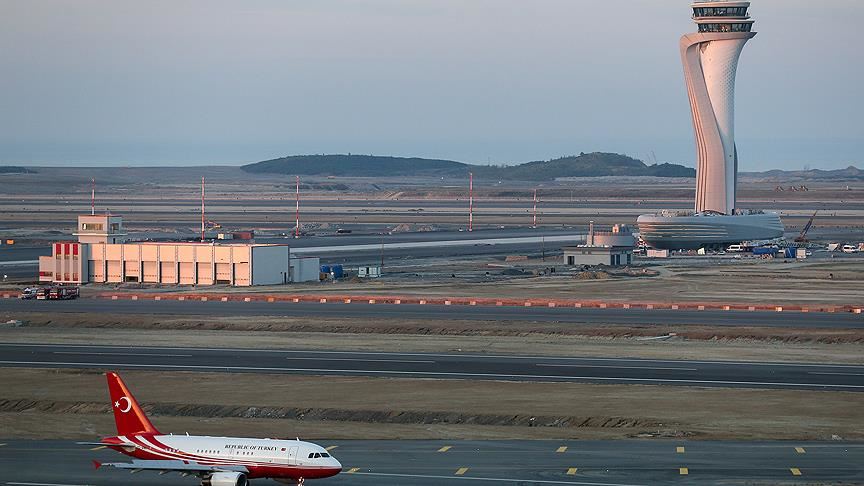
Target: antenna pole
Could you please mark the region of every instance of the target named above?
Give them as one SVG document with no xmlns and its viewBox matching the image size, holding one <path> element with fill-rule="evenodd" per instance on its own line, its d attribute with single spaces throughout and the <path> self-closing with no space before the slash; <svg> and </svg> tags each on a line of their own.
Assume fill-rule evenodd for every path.
<svg viewBox="0 0 864 486">
<path fill-rule="evenodd" d="M 469 220 L 468 231 L 471 232 L 473 231 L 473 173 L 469 173 Z"/>
<path fill-rule="evenodd" d="M 535 188 L 533 192 L 533 209 L 532 224 L 532 228 L 536 228 L 537 226 L 537 189 Z"/>
<path fill-rule="evenodd" d="M 300 180 L 299 176 L 296 176 L 296 219 L 295 234 L 295 238 L 300 238 Z"/>
<path fill-rule="evenodd" d="M 91 179 L 91 216 L 96 214 L 95 213 L 95 177 Z"/>
<path fill-rule="evenodd" d="M 205 240 L 205 178 L 206 177 L 202 176 L 201 183 L 201 241 L 204 242 Z"/>
</svg>

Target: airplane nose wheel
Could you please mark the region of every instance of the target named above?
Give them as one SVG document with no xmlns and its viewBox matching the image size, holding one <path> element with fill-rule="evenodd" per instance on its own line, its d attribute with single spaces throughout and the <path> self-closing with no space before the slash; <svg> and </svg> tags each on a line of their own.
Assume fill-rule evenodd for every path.
<svg viewBox="0 0 864 486">
<path fill-rule="evenodd" d="M 303 486 L 305 482 L 304 478 L 300 477 L 298 481 L 297 486 Z"/>
</svg>

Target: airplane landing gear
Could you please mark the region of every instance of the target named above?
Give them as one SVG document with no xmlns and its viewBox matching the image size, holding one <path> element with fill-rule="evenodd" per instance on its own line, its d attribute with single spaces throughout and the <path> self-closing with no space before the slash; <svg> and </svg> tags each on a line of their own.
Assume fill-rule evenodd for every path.
<svg viewBox="0 0 864 486">
<path fill-rule="evenodd" d="M 305 482 L 304 478 L 300 477 L 298 480 L 297 486 L 303 486 Z"/>
</svg>

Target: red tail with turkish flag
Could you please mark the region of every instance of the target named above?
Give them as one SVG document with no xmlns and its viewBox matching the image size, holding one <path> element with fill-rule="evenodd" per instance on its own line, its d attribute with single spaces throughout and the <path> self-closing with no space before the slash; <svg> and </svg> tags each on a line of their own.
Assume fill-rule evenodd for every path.
<svg viewBox="0 0 864 486">
<path fill-rule="evenodd" d="M 136 400 L 118 374 L 113 372 L 106 373 L 112 407 L 114 414 L 118 436 L 128 436 L 138 434 L 159 434 L 158 430 L 153 426 Z"/>
</svg>

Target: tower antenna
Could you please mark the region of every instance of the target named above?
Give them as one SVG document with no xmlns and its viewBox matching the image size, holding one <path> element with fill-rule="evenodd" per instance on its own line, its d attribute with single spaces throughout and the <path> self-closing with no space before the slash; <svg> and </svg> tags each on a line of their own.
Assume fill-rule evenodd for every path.
<svg viewBox="0 0 864 486">
<path fill-rule="evenodd" d="M 91 216 L 95 215 L 95 177 L 94 177 L 92 178 L 91 179 Z"/>
<path fill-rule="evenodd" d="M 295 238 L 300 238 L 300 180 L 299 175 L 296 178 L 296 219 L 295 234 Z"/>
<path fill-rule="evenodd" d="M 205 178 L 206 177 L 202 176 L 201 181 L 201 242 L 205 242 Z"/>
<path fill-rule="evenodd" d="M 537 189 L 535 188 L 533 192 L 533 211 L 532 224 L 532 228 L 536 228 L 537 226 Z"/>
<path fill-rule="evenodd" d="M 469 220 L 468 231 L 471 232 L 473 231 L 473 173 L 469 171 Z"/>
</svg>

